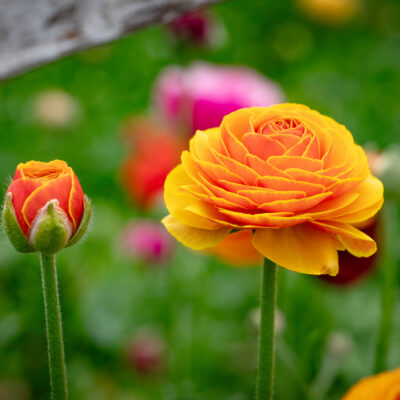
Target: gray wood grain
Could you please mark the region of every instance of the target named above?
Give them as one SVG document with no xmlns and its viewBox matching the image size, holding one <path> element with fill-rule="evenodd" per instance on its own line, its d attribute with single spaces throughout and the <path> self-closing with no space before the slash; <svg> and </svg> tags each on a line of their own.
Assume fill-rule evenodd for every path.
<svg viewBox="0 0 400 400">
<path fill-rule="evenodd" d="M 186 11 L 217 2 L 222 0 L 0 0 L 0 80 L 23 73 L 35 67 L 57 59 L 65 55 L 84 49 L 109 42 L 152 23 L 167 23 Z"/>
</svg>

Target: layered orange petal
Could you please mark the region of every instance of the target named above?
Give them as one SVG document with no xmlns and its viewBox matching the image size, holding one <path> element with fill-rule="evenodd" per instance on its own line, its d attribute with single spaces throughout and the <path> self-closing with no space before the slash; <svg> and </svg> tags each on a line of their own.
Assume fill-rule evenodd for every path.
<svg viewBox="0 0 400 400">
<path fill-rule="evenodd" d="M 329 233 L 325 233 L 315 228 L 309 224 L 303 224 L 284 229 L 259 229 L 255 232 L 252 242 L 255 248 L 265 257 L 271 260 L 276 264 L 294 271 L 309 274 L 323 274 L 336 275 L 338 271 L 338 256 L 335 242 Z"/>
<path fill-rule="evenodd" d="M 231 229 L 230 228 L 226 229 L 210 230 L 190 227 L 180 222 L 170 214 L 162 220 L 162 222 L 170 234 L 173 236 L 184 245 L 196 250 L 200 250 L 217 245 L 228 235 Z"/>
<path fill-rule="evenodd" d="M 32 192 L 26 199 L 22 208 L 22 214 L 27 225 L 30 226 L 38 211 L 49 201 L 53 199 L 58 199 L 60 208 L 66 212 L 70 219 L 71 219 L 68 212 L 69 208 L 69 200 L 72 184 L 72 179 L 71 174 L 65 174 L 53 180 L 50 180 L 45 183 Z"/>
<path fill-rule="evenodd" d="M 25 201 L 31 194 L 33 192 L 42 185 L 42 182 L 35 180 L 27 180 L 19 179 L 12 182 L 7 191 L 12 194 L 12 202 L 17 219 L 20 226 L 24 233 L 26 234 L 29 229 L 29 225 L 26 221 L 22 213 L 22 209 L 24 205 Z M 20 172 L 17 176 L 21 176 Z"/>
<path fill-rule="evenodd" d="M 363 232 L 348 224 L 331 221 L 313 221 L 312 224 L 318 228 L 331 233 L 336 234 L 338 239 L 345 249 L 353 255 L 357 257 L 369 257 L 376 252 L 377 248 L 375 241 Z"/>
<path fill-rule="evenodd" d="M 218 222 L 214 222 L 212 218 L 207 218 L 195 214 L 186 208 L 197 203 L 198 199 L 191 194 L 181 189 L 181 185 L 188 184 L 193 184 L 193 180 L 187 175 L 182 165 L 178 165 L 168 176 L 165 183 L 164 199 L 169 212 L 182 223 L 189 225 L 187 226 L 203 229 L 219 229 L 220 226 Z"/>
<path fill-rule="evenodd" d="M 72 181 L 71 190 L 69 198 L 68 207 L 68 213 L 72 220 L 75 231 L 79 226 L 81 220 L 82 220 L 84 209 L 84 202 L 83 200 L 84 194 L 78 179 L 71 169 Z"/>
</svg>

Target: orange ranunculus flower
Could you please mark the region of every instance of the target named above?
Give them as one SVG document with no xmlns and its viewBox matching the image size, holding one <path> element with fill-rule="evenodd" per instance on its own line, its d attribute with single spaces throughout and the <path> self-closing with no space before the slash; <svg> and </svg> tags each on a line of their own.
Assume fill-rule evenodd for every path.
<svg viewBox="0 0 400 400">
<path fill-rule="evenodd" d="M 220 127 L 197 132 L 190 142 L 190 150 L 182 153 L 182 162 L 168 176 L 165 185 L 165 201 L 170 214 L 162 221 L 169 232 L 185 245 L 198 250 L 213 247 L 224 241 L 233 230 L 244 230 L 252 233 L 252 244 L 258 252 L 279 265 L 297 272 L 335 275 L 338 271 L 338 250 L 347 250 L 355 256 L 369 256 L 377 250 L 374 240 L 353 226 L 369 218 L 381 208 L 383 201 L 383 184 L 371 175 L 363 148 L 355 144 L 351 134 L 343 125 L 302 105 L 292 104 L 281 104 L 265 108 L 242 109 L 225 116 Z M 232 246 L 233 253 L 237 250 Z"/>
<path fill-rule="evenodd" d="M 17 167 L 13 180 L 6 193 L 11 193 L 12 203 L 17 220 L 25 236 L 29 239 L 31 228 L 39 211 L 51 200 L 57 200 L 59 208 L 64 212 L 69 222 L 71 237 L 77 230 L 82 220 L 84 209 L 84 195 L 79 182 L 71 167 L 69 167 L 65 161 L 55 160 L 47 163 L 35 161 L 30 161 L 26 163 L 20 163 Z"/>
<path fill-rule="evenodd" d="M 350 389 L 341 400 L 400 400 L 400 367 L 398 369 L 381 373 L 380 374 L 363 379 Z"/>
</svg>

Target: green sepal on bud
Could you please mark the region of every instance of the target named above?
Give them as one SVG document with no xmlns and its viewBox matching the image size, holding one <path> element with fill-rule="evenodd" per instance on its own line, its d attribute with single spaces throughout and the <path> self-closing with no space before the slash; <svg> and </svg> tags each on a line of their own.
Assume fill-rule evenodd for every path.
<svg viewBox="0 0 400 400">
<path fill-rule="evenodd" d="M 2 222 L 5 232 L 14 248 L 19 252 L 26 253 L 31 253 L 36 251 L 31 245 L 25 236 L 17 220 L 12 202 L 12 193 L 7 193 L 2 213 Z"/>
<path fill-rule="evenodd" d="M 51 200 L 39 211 L 32 225 L 32 228 L 30 234 L 30 241 L 35 249 L 40 252 L 46 254 L 52 254 L 56 253 L 65 247 L 71 235 L 71 229 L 70 224 L 64 212 L 60 209 L 58 200 Z"/>
<path fill-rule="evenodd" d="M 84 212 L 81 223 L 78 229 L 74 235 L 70 238 L 66 246 L 67 247 L 71 246 L 77 243 L 82 239 L 86 232 L 91 218 L 91 203 L 89 199 L 85 194 L 84 196 Z"/>
<path fill-rule="evenodd" d="M 66 214 L 59 206 L 58 200 L 54 199 L 46 203 L 46 205 L 40 209 L 32 224 L 28 239 L 23 232 L 18 222 L 12 202 L 12 194 L 7 192 L 2 214 L 2 222 L 6 233 L 11 243 L 16 250 L 23 253 L 31 253 L 37 251 L 46 254 L 54 254 L 62 249 L 73 245 L 80 241 L 86 232 L 91 218 L 91 202 L 85 194 L 84 198 L 84 213 L 79 227 L 75 234 L 72 234 L 72 226 Z"/>
</svg>

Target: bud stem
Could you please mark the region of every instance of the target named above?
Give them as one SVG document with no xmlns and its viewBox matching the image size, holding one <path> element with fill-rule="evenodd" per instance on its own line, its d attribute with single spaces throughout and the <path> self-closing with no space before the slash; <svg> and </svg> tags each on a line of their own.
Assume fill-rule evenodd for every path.
<svg viewBox="0 0 400 400">
<path fill-rule="evenodd" d="M 66 370 L 65 363 L 61 316 L 58 289 L 56 263 L 55 254 L 50 255 L 41 253 L 40 257 L 41 261 L 42 284 L 44 300 L 48 351 L 51 391 L 51 396 L 52 400 L 65 400 L 68 398 L 67 389 Z"/>
<path fill-rule="evenodd" d="M 257 382 L 256 397 L 257 400 L 272 400 L 273 396 L 274 361 L 274 330 L 275 312 L 277 289 L 277 268 L 275 264 L 265 258 L 262 270 L 261 287 L 261 297 L 260 301 L 261 309 L 261 315 L 259 341 L 259 358 Z"/>
</svg>

